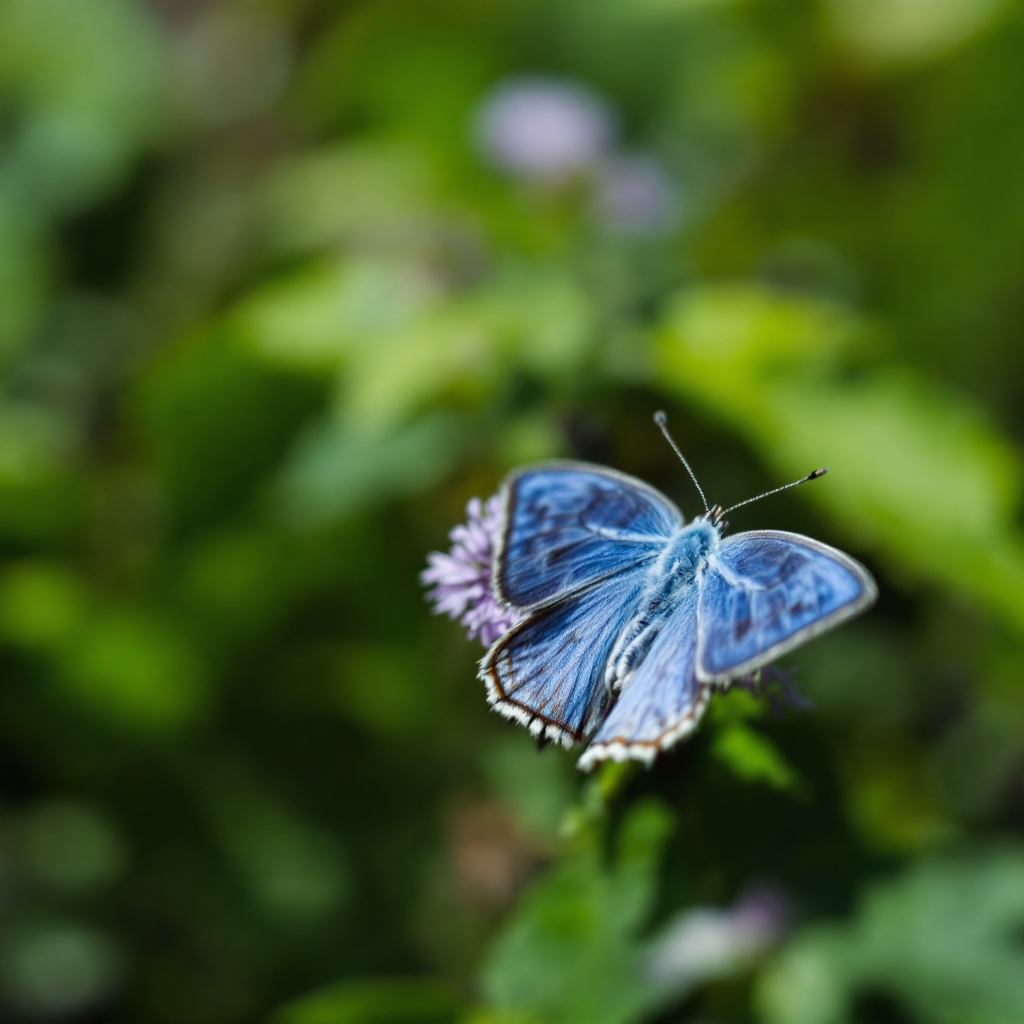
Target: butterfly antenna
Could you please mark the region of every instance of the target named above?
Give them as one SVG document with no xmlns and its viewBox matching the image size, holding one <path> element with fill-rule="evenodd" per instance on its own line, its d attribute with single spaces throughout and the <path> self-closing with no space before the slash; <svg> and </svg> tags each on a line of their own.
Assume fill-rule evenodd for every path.
<svg viewBox="0 0 1024 1024">
<path fill-rule="evenodd" d="M 828 473 L 828 467 L 823 467 L 815 470 L 803 478 L 761 494 L 741 502 L 725 510 L 722 514 L 726 514 L 737 508 L 744 506 L 761 499 L 821 477 Z"/>
<path fill-rule="evenodd" d="M 657 411 L 654 416 L 654 420 L 670 445 L 690 475 L 699 493 L 705 509 L 706 514 L 710 515 L 710 510 L 703 491 L 692 469 L 678 446 L 669 433 L 667 427 L 667 415 L 662 411 Z"/>
</svg>

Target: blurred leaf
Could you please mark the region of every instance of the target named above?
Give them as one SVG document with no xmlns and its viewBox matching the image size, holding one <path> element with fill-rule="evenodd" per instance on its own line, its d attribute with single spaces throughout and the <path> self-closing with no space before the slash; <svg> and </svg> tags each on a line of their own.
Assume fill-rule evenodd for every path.
<svg viewBox="0 0 1024 1024">
<path fill-rule="evenodd" d="M 799 775 L 773 743 L 769 739 L 746 723 L 764 717 L 766 713 L 766 700 L 741 687 L 734 687 L 726 691 L 717 693 L 710 707 L 711 717 L 716 724 L 712 751 L 738 778 L 752 782 L 761 782 L 780 790 L 793 790 L 800 785 Z"/>
<path fill-rule="evenodd" d="M 1001 13 L 1010 7 L 1005 0 L 832 0 L 829 6 L 833 30 L 840 40 L 867 63 L 896 67 L 934 58 L 966 42 L 992 24 Z"/>
<path fill-rule="evenodd" d="M 916 853 L 949 841 L 955 833 L 953 824 L 943 811 L 921 755 L 906 741 L 897 748 L 874 735 L 858 744 L 849 744 L 846 750 L 844 770 L 849 814 L 867 846 L 885 853 Z"/>
<path fill-rule="evenodd" d="M 525 894 L 512 920 L 491 948 L 484 971 L 484 988 L 491 1002 L 501 1009 L 535 1015 L 549 1024 L 619 1024 L 639 1020 L 661 997 L 644 978 L 640 964 L 639 930 L 650 912 L 656 884 L 657 861 L 670 829 L 670 818 L 660 805 L 648 803 L 634 807 L 620 830 L 613 864 L 603 865 L 595 845 L 589 844 L 560 864 Z"/>
<path fill-rule="evenodd" d="M 491 787 L 517 814 L 521 822 L 536 836 L 553 839 L 557 836 L 572 802 L 575 780 L 568 775 L 569 770 L 563 759 L 550 756 L 538 757 L 535 745 L 526 737 L 510 737 L 492 745 L 484 756 L 483 767 Z"/>
<path fill-rule="evenodd" d="M 215 639 L 225 640 L 267 629 L 278 617 L 286 612 L 300 584 L 303 565 L 297 564 L 293 547 L 285 538 L 265 529 L 239 529 L 207 534 L 181 558 L 179 592 L 181 598 Z"/>
<path fill-rule="evenodd" d="M 747 781 L 760 781 L 778 789 L 792 789 L 799 783 L 799 777 L 776 747 L 766 738 L 745 725 L 734 723 L 718 730 L 715 736 L 713 751 L 738 777 Z"/>
<path fill-rule="evenodd" d="M 442 983 L 426 980 L 397 978 L 389 981 L 380 980 L 344 982 L 296 1000 L 278 1011 L 271 1018 L 272 1024 L 455 1024 L 464 1005 L 463 1000 Z"/>
<path fill-rule="evenodd" d="M 306 153 L 282 163 L 268 179 L 266 204 L 267 212 L 266 234 L 271 245 L 287 250 L 312 248 L 343 240 L 415 241 L 441 212 L 438 175 L 426 153 L 416 145 L 405 142 L 378 140 L 332 147 Z M 402 296 L 394 294 L 392 298 L 404 301 Z"/>
<path fill-rule="evenodd" d="M 89 624 L 61 651 L 59 683 L 66 694 L 110 723 L 120 728 L 163 731 L 194 721 L 207 704 L 209 677 L 203 658 L 167 620 L 137 609 L 110 609 L 90 618 Z"/>
<path fill-rule="evenodd" d="M 593 343 L 593 310 L 585 293 L 560 268 L 549 266 L 538 269 L 510 265 L 472 289 L 457 286 L 425 262 L 366 259 L 313 266 L 284 281 L 267 285 L 235 313 L 232 323 L 245 344 L 267 360 L 288 368 L 324 371 L 345 368 L 340 380 L 343 413 L 366 426 L 388 427 L 419 411 L 430 400 L 455 392 L 475 398 L 498 384 L 510 363 L 543 377 L 564 377 L 580 367 Z"/>
<path fill-rule="evenodd" d="M 592 344 L 592 310 L 586 295 L 566 276 L 550 266 L 539 272 L 511 266 L 481 288 L 465 293 L 454 293 L 444 302 L 375 345 L 362 345 L 344 385 L 348 413 L 363 422 L 393 422 L 424 405 L 425 401 L 453 390 L 465 390 L 475 398 L 483 386 L 489 390 L 501 382 L 507 366 L 513 364 L 542 377 L 562 377 L 579 369 Z"/>
<path fill-rule="evenodd" d="M 88 596 L 81 580 L 62 565 L 39 562 L 22 562 L 10 566 L 0 579 L 0 634 L 8 641 L 33 649 L 51 649 L 64 643 L 81 627 L 86 613 Z"/>
<path fill-rule="evenodd" d="M 64 425 L 47 410 L 27 403 L 6 403 L 0 407 L 0 486 L 15 488 L 49 483 L 61 470 L 73 451 L 72 439 Z"/>
<path fill-rule="evenodd" d="M 893 563 L 922 578 L 960 589 L 992 608 L 1017 629 L 1024 631 L 1024 541 L 1013 528 L 1012 517 L 1021 493 L 1022 475 L 1020 456 L 962 400 L 941 391 L 909 372 L 874 367 L 852 381 L 843 378 L 844 354 L 856 332 L 849 316 L 829 306 L 774 295 L 757 288 L 701 288 L 684 294 L 672 306 L 658 340 L 662 374 L 671 387 L 692 398 L 741 433 L 785 479 L 824 463 L 836 470 L 826 482 L 801 492 Z"/>
<path fill-rule="evenodd" d="M 222 844 L 254 901 L 275 919 L 292 924 L 307 924 L 321 920 L 335 912 L 343 905 L 349 892 L 348 869 L 343 852 L 334 839 L 302 819 L 297 812 L 275 797 L 243 764 L 219 765 L 207 782 L 207 797 L 211 820 Z"/>
<path fill-rule="evenodd" d="M 710 705 L 710 713 L 715 721 L 728 725 L 763 718 L 766 713 L 765 703 L 748 689 L 742 686 L 734 686 L 715 693 L 714 698 Z"/>
<path fill-rule="evenodd" d="M 762 977 L 758 998 L 768 1024 L 834 1024 L 848 1019 L 849 1005 L 858 989 L 884 990 L 926 1024 L 1005 1024 L 1024 1016 L 1024 950 L 1019 939 L 1024 920 L 1024 858 L 1020 853 L 1010 852 L 950 860 L 923 862 L 905 871 L 901 877 L 873 886 L 861 902 L 856 918 L 849 925 L 812 926 L 800 933 Z"/>
<path fill-rule="evenodd" d="M 216 323 L 166 352 L 149 366 L 142 385 L 134 395 L 136 416 L 142 434 L 154 455 L 165 499 L 182 524 L 191 528 L 222 516 L 252 497 L 253 490 L 265 486 L 266 477 L 283 459 L 293 439 L 294 432 L 320 404 L 321 393 L 313 383 L 297 376 L 276 372 L 244 350 L 229 327 Z"/>
<path fill-rule="evenodd" d="M 110 824 L 91 807 L 68 801 L 51 801 L 35 807 L 21 819 L 21 830 L 26 864 L 35 878 L 56 890 L 80 892 L 111 884 L 122 875 L 127 857 L 122 843 Z"/>
<path fill-rule="evenodd" d="M 0 177 L 0 363 L 5 363 L 10 356 L 22 347 L 45 300 L 45 246 L 31 213 L 24 208 L 17 190 L 10 182 L 5 187 Z"/>
<path fill-rule="evenodd" d="M 376 502 L 424 490 L 438 480 L 459 455 L 462 445 L 456 420 L 440 415 L 423 417 L 388 437 L 369 433 L 359 426 L 336 422 L 325 423 L 301 438 L 278 483 L 277 493 L 278 506 L 287 522 L 301 527 L 314 528 L 351 514 Z"/>
<path fill-rule="evenodd" d="M 973 819 L 991 810 L 1015 776 L 1024 746 L 1024 717 L 1017 698 L 989 693 L 983 693 L 975 708 L 949 729 L 935 746 L 930 763 L 935 787 L 942 796 L 943 802 L 956 812 Z M 992 682 L 988 681 L 987 691 L 993 689 Z"/>
<path fill-rule="evenodd" d="M 265 359 L 289 368 L 315 370 L 333 370 L 347 361 L 362 347 L 373 347 L 440 301 L 440 282 L 432 282 L 426 268 L 409 261 L 366 259 L 313 264 L 283 280 L 275 281 L 258 290 L 235 313 L 235 323 L 245 343 Z"/>
<path fill-rule="evenodd" d="M 854 971 L 840 935 L 821 927 L 817 932 L 805 932 L 795 941 L 789 944 L 774 964 L 761 976 L 757 996 L 765 1024 L 844 1024 L 851 1019 L 847 1013 L 847 998 L 854 984 L 852 977 Z"/>
<path fill-rule="evenodd" d="M 2 939 L 5 987 L 7 995 L 22 1012 L 49 1018 L 74 1015 L 97 1009 L 108 999 L 125 970 L 125 956 L 118 943 L 102 930 L 70 920 L 52 920 L 9 929 Z"/>
<path fill-rule="evenodd" d="M 432 697 L 422 688 L 421 669 L 415 650 L 392 643 L 378 644 L 363 642 L 348 645 L 341 651 L 336 663 L 336 678 L 332 690 L 338 707 L 346 716 L 376 734 L 391 737 L 407 736 L 421 730 L 432 709 Z"/>
<path fill-rule="evenodd" d="M 158 37 L 143 8 L 124 0 L 6 0 L 0 7 L 0 82 L 31 111 L 9 152 L 4 170 L 41 208 L 51 205 L 59 209 L 85 200 L 112 181 L 142 144 L 150 142 L 164 122 L 154 114 L 158 113 L 163 58 Z"/>
<path fill-rule="evenodd" d="M 493 72 L 495 57 L 491 45 L 481 45 L 476 33 L 466 34 L 462 17 L 455 16 L 449 4 L 390 7 L 375 5 L 341 13 L 311 50 L 296 91 L 303 115 L 320 125 L 354 121 L 391 129 L 381 134 L 422 141 L 443 154 L 457 153 L 464 140 L 464 131 L 474 100 L 483 92 Z"/>
<path fill-rule="evenodd" d="M 467 1015 L 459 1019 L 459 1024 L 544 1024 L 532 1015 L 485 1008 L 480 1008 L 472 1011 Z"/>
</svg>

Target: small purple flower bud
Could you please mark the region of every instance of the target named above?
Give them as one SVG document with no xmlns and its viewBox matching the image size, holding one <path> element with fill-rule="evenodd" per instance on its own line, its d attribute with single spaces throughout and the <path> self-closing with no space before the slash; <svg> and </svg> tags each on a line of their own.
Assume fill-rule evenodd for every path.
<svg viewBox="0 0 1024 1024">
<path fill-rule="evenodd" d="M 759 937 L 767 944 L 775 943 L 783 936 L 789 927 L 793 916 L 790 902 L 784 892 L 776 885 L 760 884 L 745 891 L 734 905 L 731 912 L 735 924 L 749 936 Z"/>
<path fill-rule="evenodd" d="M 594 202 L 596 217 L 609 229 L 625 233 L 646 234 L 662 234 L 671 231 L 678 221 L 680 210 L 680 199 L 678 189 L 665 168 L 655 157 L 644 154 L 616 157 L 606 162 L 598 175 Z"/>
<path fill-rule="evenodd" d="M 611 146 L 615 132 L 614 119 L 608 107 L 598 95 L 581 84 L 544 78 L 517 78 L 501 84 L 484 99 L 476 116 L 475 135 L 482 156 L 496 168 L 518 177 L 540 183 L 558 183 L 589 169 Z"/>
<path fill-rule="evenodd" d="M 478 638 L 487 648 L 521 620 L 523 616 L 499 604 L 491 588 L 492 565 L 501 525 L 501 512 L 498 496 L 493 496 L 485 503 L 476 497 L 467 504 L 467 523 L 455 527 L 449 535 L 453 545 L 448 553 L 433 552 L 428 557 L 428 568 L 420 574 L 421 583 L 432 588 L 426 596 L 434 605 L 434 614 L 446 614 L 453 619 L 458 619 L 465 628 L 469 639 Z"/>
</svg>

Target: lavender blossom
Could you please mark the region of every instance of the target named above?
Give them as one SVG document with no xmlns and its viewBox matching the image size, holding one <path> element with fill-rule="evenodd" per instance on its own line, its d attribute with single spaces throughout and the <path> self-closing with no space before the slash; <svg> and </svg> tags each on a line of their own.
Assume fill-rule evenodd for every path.
<svg viewBox="0 0 1024 1024">
<path fill-rule="evenodd" d="M 544 78 L 517 78 L 501 84 L 483 101 L 476 118 L 475 135 L 482 154 L 492 165 L 514 176 L 538 183 L 562 182 L 590 169 L 609 148 L 614 137 L 614 118 L 602 98 L 581 84 Z"/>
<path fill-rule="evenodd" d="M 614 157 L 603 165 L 597 178 L 594 202 L 596 216 L 610 230 L 630 234 L 663 234 L 672 230 L 678 222 L 680 211 L 680 198 L 677 186 L 662 163 L 646 153 Z"/>
<path fill-rule="evenodd" d="M 466 629 L 469 639 L 479 638 L 484 646 L 489 646 L 521 620 L 522 616 L 502 606 L 495 597 L 491 585 L 492 565 L 501 523 L 501 514 L 498 496 L 493 496 L 485 503 L 476 497 L 467 503 L 467 523 L 456 527 L 448 534 L 453 544 L 449 553 L 433 552 L 428 557 L 429 567 L 420 574 L 422 585 L 431 587 L 426 596 L 434 605 L 434 612 L 458 619 Z"/>
</svg>

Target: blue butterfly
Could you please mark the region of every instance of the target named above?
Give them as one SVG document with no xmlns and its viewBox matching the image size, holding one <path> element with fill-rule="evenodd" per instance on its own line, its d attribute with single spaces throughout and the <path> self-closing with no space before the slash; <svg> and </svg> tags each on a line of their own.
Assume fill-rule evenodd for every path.
<svg viewBox="0 0 1024 1024">
<path fill-rule="evenodd" d="M 584 771 L 604 760 L 636 759 L 648 763 L 695 728 L 714 690 L 748 674 L 870 606 L 878 593 L 869 571 L 843 552 L 799 534 L 765 529 L 723 537 L 723 512 L 718 506 L 687 524 L 678 508 L 655 488 L 620 472 L 581 462 L 548 462 L 514 471 L 502 486 L 503 525 L 494 563 L 492 587 L 499 599 L 527 617 L 492 645 L 480 665 L 491 705 L 502 714 L 527 726 L 535 737 L 568 745 L 590 740 L 578 763 Z"/>
</svg>

